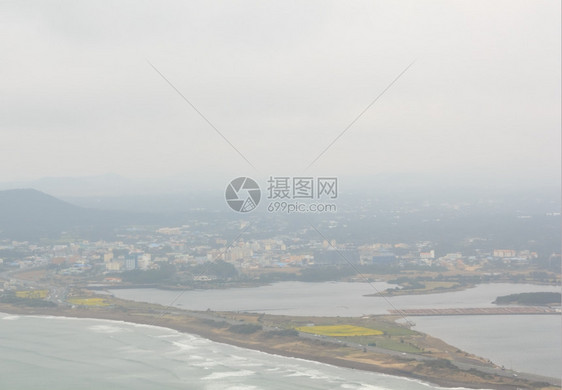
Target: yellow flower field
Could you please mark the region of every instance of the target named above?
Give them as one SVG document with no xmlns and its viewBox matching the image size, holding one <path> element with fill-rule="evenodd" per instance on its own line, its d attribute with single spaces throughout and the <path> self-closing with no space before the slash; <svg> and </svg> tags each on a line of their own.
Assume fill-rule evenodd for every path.
<svg viewBox="0 0 562 390">
<path fill-rule="evenodd" d="M 309 326 L 297 327 L 296 329 L 301 332 L 308 333 L 325 336 L 338 337 L 363 336 L 368 336 L 381 335 L 384 333 L 378 330 L 362 327 L 351 325 L 333 325 L 331 326 Z"/>
<path fill-rule="evenodd" d="M 68 302 L 76 305 L 93 306 L 107 306 L 109 305 L 104 298 L 69 298 Z"/>
<path fill-rule="evenodd" d="M 30 299 L 42 299 L 46 298 L 48 294 L 48 290 L 21 290 L 15 292 L 16 297 Z"/>
</svg>

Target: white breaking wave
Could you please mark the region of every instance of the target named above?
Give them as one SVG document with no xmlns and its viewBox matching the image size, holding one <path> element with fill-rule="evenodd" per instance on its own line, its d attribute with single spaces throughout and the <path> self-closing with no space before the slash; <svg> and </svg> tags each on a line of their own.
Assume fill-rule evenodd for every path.
<svg viewBox="0 0 562 390">
<path fill-rule="evenodd" d="M 202 378 L 202 379 L 207 380 L 214 380 L 232 377 L 244 377 L 254 375 L 255 373 L 254 371 L 246 370 L 240 370 L 242 371 L 237 371 L 217 372 L 209 375 Z"/>
<path fill-rule="evenodd" d="M 215 361 L 208 360 L 203 362 L 197 363 L 191 363 L 190 365 L 194 367 L 199 367 L 207 369 L 214 367 L 219 366 L 219 363 Z"/>
<path fill-rule="evenodd" d="M 317 380 L 318 379 L 327 380 L 331 380 L 336 379 L 332 376 L 328 376 L 324 374 L 319 371 L 311 369 L 307 370 L 295 370 L 291 372 L 289 372 L 284 376 L 289 377 L 306 377 Z"/>
<path fill-rule="evenodd" d="M 192 345 L 185 344 L 180 342 L 175 341 L 171 343 L 180 349 L 180 351 L 188 351 L 192 350 L 197 349 L 197 347 Z"/>
<path fill-rule="evenodd" d="M 366 384 L 342 384 L 341 387 L 342 389 L 357 390 L 392 390 L 390 388 Z"/>
<path fill-rule="evenodd" d="M 7 315 L 1 318 L 4 320 L 16 320 L 20 318 L 20 316 L 14 315 Z"/>
<path fill-rule="evenodd" d="M 100 333 L 110 334 L 124 332 L 129 332 L 130 330 L 123 327 L 114 326 L 108 325 L 93 325 L 89 327 L 87 328 L 93 332 Z"/>
</svg>

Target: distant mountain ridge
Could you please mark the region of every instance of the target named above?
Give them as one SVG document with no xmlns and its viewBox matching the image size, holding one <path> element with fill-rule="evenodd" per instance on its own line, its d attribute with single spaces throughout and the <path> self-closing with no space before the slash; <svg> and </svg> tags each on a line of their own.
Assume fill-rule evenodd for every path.
<svg viewBox="0 0 562 390">
<path fill-rule="evenodd" d="M 115 227 L 128 223 L 141 222 L 139 216 L 132 213 L 103 211 L 76 206 L 34 189 L 14 189 L 12 190 L 0 191 L 0 237 L 18 240 L 35 240 L 43 237 L 56 238 L 64 231 L 72 231 L 77 230 L 89 237 L 103 238 L 111 235 Z"/>
<path fill-rule="evenodd" d="M 227 181 L 219 177 L 214 180 L 201 180 L 199 175 L 188 175 L 169 177 L 158 177 L 149 179 L 131 178 L 115 174 L 103 174 L 105 175 L 66 177 L 44 177 L 36 179 L 0 182 L 0 191 L 18 188 L 31 188 L 60 197 L 105 197 L 147 195 L 158 195 L 174 193 L 191 193 L 194 189 L 204 190 L 209 188 L 209 183 L 215 183 L 213 189 L 222 192 L 223 182 L 226 187 Z"/>
<path fill-rule="evenodd" d="M 133 185 L 129 179 L 113 174 L 106 175 L 77 177 L 45 177 L 33 180 L 8 182 L 0 183 L 0 190 L 7 190 L 15 188 L 25 189 L 32 188 L 41 192 L 52 194 L 56 194 L 56 196 L 81 194 L 98 195 L 99 192 L 107 193 L 109 191 L 112 193 L 118 193 Z"/>
</svg>

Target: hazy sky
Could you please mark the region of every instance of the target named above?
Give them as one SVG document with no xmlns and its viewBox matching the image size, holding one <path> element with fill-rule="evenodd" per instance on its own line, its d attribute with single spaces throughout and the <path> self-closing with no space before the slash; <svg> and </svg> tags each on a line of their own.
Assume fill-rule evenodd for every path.
<svg viewBox="0 0 562 390">
<path fill-rule="evenodd" d="M 83 176 L 110 173 L 139 178 L 181 175 L 298 175 L 412 61 L 417 61 L 307 172 L 311 174 L 362 175 L 399 172 L 448 173 L 456 171 L 520 177 L 541 177 L 556 181 L 560 173 L 560 2 L 554 1 L 315 1 L 194 1 L 188 2 L 130 1 L 4 1 L 0 3 L 0 102 L 0 182 L 52 176 Z M 260 172 L 256 173 L 158 74 L 147 61 L 153 63 Z"/>
</svg>

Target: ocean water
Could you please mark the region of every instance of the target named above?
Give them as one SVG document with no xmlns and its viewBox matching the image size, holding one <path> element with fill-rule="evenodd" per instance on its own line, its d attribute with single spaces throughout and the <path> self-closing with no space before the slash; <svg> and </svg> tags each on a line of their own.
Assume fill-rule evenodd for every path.
<svg viewBox="0 0 562 390">
<path fill-rule="evenodd" d="M 437 386 L 398 377 L 343 368 L 292 358 L 278 356 L 218 343 L 165 328 L 104 320 L 30 316 L 0 314 L 0 389 L 60 389 L 206 389 L 210 390 L 291 389 L 403 390 L 420 390 L 441 389 Z"/>
</svg>

